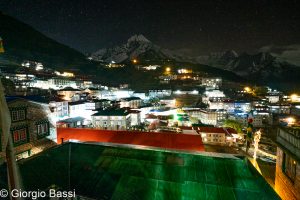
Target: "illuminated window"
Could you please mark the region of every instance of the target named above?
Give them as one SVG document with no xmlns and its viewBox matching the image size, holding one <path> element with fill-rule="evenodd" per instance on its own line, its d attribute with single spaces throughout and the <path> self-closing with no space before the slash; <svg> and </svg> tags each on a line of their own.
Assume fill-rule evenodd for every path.
<svg viewBox="0 0 300 200">
<path fill-rule="evenodd" d="M 15 131 L 13 134 L 14 142 L 18 142 L 19 140 L 19 135 L 18 131 Z"/>
<path fill-rule="evenodd" d="M 37 135 L 40 136 L 49 135 L 50 131 L 49 133 L 49 122 L 44 122 L 46 123 L 38 124 L 37 127 Z"/>
<path fill-rule="evenodd" d="M 12 142 L 16 143 L 23 142 L 23 141 L 27 141 L 27 133 L 26 128 L 21 128 L 23 129 L 15 130 L 13 132 L 13 139 L 14 141 Z"/>
<path fill-rule="evenodd" d="M 27 137 L 26 133 L 26 129 L 23 129 L 19 130 L 19 137 L 20 141 L 22 141 L 26 140 L 26 135 Z"/>
</svg>

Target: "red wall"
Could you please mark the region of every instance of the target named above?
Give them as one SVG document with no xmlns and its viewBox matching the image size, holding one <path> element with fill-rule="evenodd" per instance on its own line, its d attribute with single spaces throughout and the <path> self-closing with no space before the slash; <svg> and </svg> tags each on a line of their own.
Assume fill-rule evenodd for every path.
<svg viewBox="0 0 300 200">
<path fill-rule="evenodd" d="M 102 130 L 92 129 L 70 128 L 57 128 L 57 141 L 60 145 L 62 137 L 66 141 L 73 139 L 78 140 L 84 142 L 106 142 L 126 144 L 142 145 L 147 146 L 157 147 L 169 149 L 187 150 L 196 151 L 204 151 L 204 148 L 201 137 L 200 135 L 191 135 L 172 133 L 143 132 L 121 131 Z"/>
</svg>

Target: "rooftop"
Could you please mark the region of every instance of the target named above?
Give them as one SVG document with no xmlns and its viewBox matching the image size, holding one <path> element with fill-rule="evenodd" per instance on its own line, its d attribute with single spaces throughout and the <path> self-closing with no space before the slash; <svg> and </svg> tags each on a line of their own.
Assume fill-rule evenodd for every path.
<svg viewBox="0 0 300 200">
<path fill-rule="evenodd" d="M 81 91 L 81 90 L 70 87 L 66 87 L 64 88 L 57 91 Z"/>
<path fill-rule="evenodd" d="M 201 137 L 200 135 L 190 135 L 174 133 L 151 132 L 131 131 L 118 131 L 108 130 L 90 129 L 86 128 L 82 129 L 78 128 L 57 128 L 57 133 L 58 143 L 61 143 L 61 137 L 66 141 L 71 140 L 75 140 L 83 142 L 105 142 L 121 144 L 142 145 L 142 146 L 155 147 L 166 149 L 172 149 L 190 151 L 204 151 L 204 148 Z"/>
<path fill-rule="evenodd" d="M 130 97 L 126 98 L 121 98 L 121 101 L 128 101 L 137 100 L 141 100 L 141 98 L 137 97 Z"/>
<path fill-rule="evenodd" d="M 197 128 L 198 132 L 211 133 L 223 133 L 228 134 L 228 133 L 232 134 L 236 134 L 237 133 L 234 129 L 230 128 L 226 128 L 212 127 L 199 127 Z"/>
<path fill-rule="evenodd" d="M 66 143 L 45 151 L 31 158 L 19 162 L 20 171 L 23 179 L 24 190 L 28 191 L 45 190 L 54 186 L 63 190 L 75 189 L 77 195 L 95 199 L 207 199 L 224 199 L 229 200 L 234 199 L 280 199 L 273 190 L 257 172 L 247 160 L 231 156 L 222 157 L 222 156 L 215 157 L 204 154 L 200 154 L 158 150 L 150 149 L 142 149 L 126 146 L 109 146 L 97 144 Z M 6 176 L 0 176 L 0 186 L 4 189 L 7 178 Z M 4 165 L 0 170 L 6 172 Z"/>
<path fill-rule="evenodd" d="M 63 123 L 75 123 L 76 122 L 85 120 L 85 118 L 81 117 L 75 117 L 73 118 L 69 118 L 58 121 L 57 122 L 58 124 Z"/>
<path fill-rule="evenodd" d="M 98 112 L 92 115 L 93 116 L 126 116 L 130 113 L 126 112 L 128 111 L 124 109 L 110 109 L 106 110 L 101 110 Z"/>
<path fill-rule="evenodd" d="M 17 100 L 23 100 L 21 99 L 25 100 L 39 103 L 49 103 L 49 99 L 46 98 L 42 96 L 32 95 L 28 96 L 7 96 L 5 97 L 7 102 L 7 103 Z"/>
<path fill-rule="evenodd" d="M 75 101 L 73 102 L 68 102 L 68 104 L 69 106 L 76 105 L 84 104 L 88 101 Z"/>
</svg>

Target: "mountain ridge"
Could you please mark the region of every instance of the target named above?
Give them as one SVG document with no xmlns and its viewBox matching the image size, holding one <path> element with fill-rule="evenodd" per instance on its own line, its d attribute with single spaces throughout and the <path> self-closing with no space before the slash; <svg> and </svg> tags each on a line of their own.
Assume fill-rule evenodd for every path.
<svg viewBox="0 0 300 200">
<path fill-rule="evenodd" d="M 66 68 L 69 66 L 81 64 L 86 63 L 86 57 L 81 53 L 72 48 L 58 42 L 46 36 L 40 32 L 28 25 L 0 12 L 0 35 L 2 38 L 5 51 L 1 56 L 0 63 L 5 65 L 10 63 L 14 63 L 18 64 L 25 60 L 31 60 L 44 63 L 43 64 L 49 67 L 54 66 L 58 68 Z"/>
<path fill-rule="evenodd" d="M 188 61 L 185 57 L 177 53 L 175 53 L 168 49 L 164 49 L 148 40 L 144 35 L 140 34 L 135 34 L 128 39 L 126 44 L 117 45 L 111 48 L 103 48 L 91 53 L 91 58 L 96 61 L 113 62 L 119 63 L 123 62 L 127 62 L 140 57 L 145 58 L 150 56 L 146 54 L 149 52 L 152 57 L 161 60 L 168 60 L 172 59 L 176 61 Z"/>
</svg>

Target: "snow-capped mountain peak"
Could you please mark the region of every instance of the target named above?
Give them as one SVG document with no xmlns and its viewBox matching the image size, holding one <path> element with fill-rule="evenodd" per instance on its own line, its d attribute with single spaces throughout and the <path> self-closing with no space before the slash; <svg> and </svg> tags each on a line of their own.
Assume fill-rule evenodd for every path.
<svg viewBox="0 0 300 200">
<path fill-rule="evenodd" d="M 140 34 L 138 35 L 134 35 L 129 38 L 127 42 L 128 43 L 136 42 L 143 43 L 150 43 L 150 42 L 144 35 Z"/>
<path fill-rule="evenodd" d="M 113 61 L 117 63 L 125 62 L 137 58 L 142 57 L 142 59 L 168 60 L 170 59 L 179 60 L 187 60 L 179 55 L 169 50 L 160 48 L 159 46 L 154 44 L 144 36 L 141 34 L 137 34 L 130 37 L 127 41 L 127 43 L 117 46 L 110 48 L 101 49 L 91 54 L 91 59 L 98 61 L 111 62 Z"/>
</svg>

